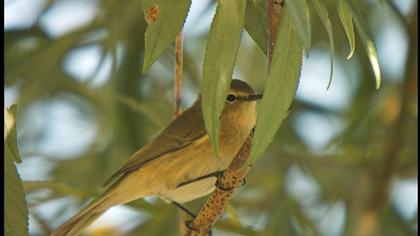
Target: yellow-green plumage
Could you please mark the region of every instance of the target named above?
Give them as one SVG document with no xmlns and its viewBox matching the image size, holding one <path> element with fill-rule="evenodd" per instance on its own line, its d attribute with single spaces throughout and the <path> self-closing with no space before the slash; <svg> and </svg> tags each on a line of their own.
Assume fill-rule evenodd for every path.
<svg viewBox="0 0 420 236">
<path fill-rule="evenodd" d="M 220 158 L 215 158 L 204 125 L 201 108 L 201 100 L 196 101 L 193 106 L 186 110 L 178 117 L 152 141 L 138 151 L 106 182 L 107 190 L 87 207 L 54 231 L 52 236 L 63 236 L 78 235 L 110 207 L 128 202 L 146 196 L 159 196 L 180 203 L 186 202 L 209 194 L 214 188 L 216 177 L 211 177 L 179 186 L 181 184 L 215 172 L 225 170 L 233 159 L 256 122 L 256 99 L 245 99 L 254 94 L 251 87 L 244 82 L 233 79 L 230 92 L 238 98 L 235 102 L 227 102 L 221 115 L 220 140 Z"/>
</svg>

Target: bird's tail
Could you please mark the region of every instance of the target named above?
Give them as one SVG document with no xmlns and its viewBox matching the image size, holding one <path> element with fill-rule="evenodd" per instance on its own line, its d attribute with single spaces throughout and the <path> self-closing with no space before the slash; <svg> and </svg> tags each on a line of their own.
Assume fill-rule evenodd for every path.
<svg viewBox="0 0 420 236">
<path fill-rule="evenodd" d="M 80 212 L 71 218 L 59 227 L 53 232 L 52 232 L 51 236 L 78 236 L 86 228 L 91 224 L 98 218 L 107 210 L 112 206 L 107 203 L 107 197 L 103 196 L 95 200 L 84 209 Z"/>
</svg>

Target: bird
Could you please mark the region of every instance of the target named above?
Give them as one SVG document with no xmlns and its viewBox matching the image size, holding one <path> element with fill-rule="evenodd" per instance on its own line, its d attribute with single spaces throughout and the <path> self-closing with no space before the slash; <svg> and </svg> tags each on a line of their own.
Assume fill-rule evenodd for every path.
<svg viewBox="0 0 420 236">
<path fill-rule="evenodd" d="M 155 138 L 132 155 L 125 164 L 104 183 L 105 191 L 79 212 L 52 232 L 51 236 L 74 236 L 79 235 L 92 223 L 111 207 L 123 204 L 148 196 L 158 196 L 171 202 L 178 206 L 183 203 L 191 201 L 209 194 L 215 189 L 217 178 L 216 173 L 220 173 L 227 168 L 256 124 L 256 108 L 257 102 L 263 95 L 255 94 L 253 89 L 244 81 L 233 79 L 227 94 L 224 108 L 219 117 L 220 121 L 219 156 L 215 156 L 204 122 L 200 94 L 193 105 L 178 116 Z"/>
</svg>

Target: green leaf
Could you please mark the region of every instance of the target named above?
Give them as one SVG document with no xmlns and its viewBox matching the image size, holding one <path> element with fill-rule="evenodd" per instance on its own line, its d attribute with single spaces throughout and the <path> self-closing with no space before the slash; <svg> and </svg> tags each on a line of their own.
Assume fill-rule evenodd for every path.
<svg viewBox="0 0 420 236">
<path fill-rule="evenodd" d="M 268 14 L 267 3 L 269 1 L 263 0 L 247 0 L 246 12 L 245 23 L 245 29 L 257 44 L 266 55 L 267 47 L 267 43 L 268 23 L 268 19 L 267 12 Z"/>
<path fill-rule="evenodd" d="M 245 0 L 219 0 L 215 15 L 212 22 L 206 51 L 203 64 L 202 85 L 202 106 L 205 125 L 216 156 L 218 156 L 219 136 L 219 128 L 220 124 L 219 117 L 224 108 L 226 95 L 230 85 L 237 54 L 241 37 L 242 29 L 244 25 L 245 11 L 246 4 Z"/>
<path fill-rule="evenodd" d="M 16 121 L 17 106 L 18 105 L 14 104 L 13 105 L 5 110 L 5 145 L 7 145 L 7 148 L 10 152 L 11 156 L 15 162 L 20 163 L 21 159 L 18 151 L 17 142 Z"/>
<path fill-rule="evenodd" d="M 28 235 L 28 212 L 24 193 L 22 183 L 14 163 L 13 162 L 21 162 L 16 142 L 16 109 L 17 111 L 16 105 L 13 105 L 9 108 L 5 109 L 5 158 L 4 162 L 5 178 L 4 184 L 5 184 L 4 202 L 5 208 L 4 217 L 4 235 L 9 236 L 23 236 Z"/>
<path fill-rule="evenodd" d="M 148 25 L 145 35 L 145 51 L 143 68 L 143 72 L 146 72 L 150 67 L 168 47 L 170 45 L 174 42 L 176 36 L 181 30 L 187 16 L 189 8 L 191 4 L 191 0 L 180 0 L 176 1 L 158 0 L 143 0 L 142 5 Z"/>
<path fill-rule="evenodd" d="M 301 69 L 302 61 L 302 43 L 297 32 L 294 29 L 289 11 L 286 9 L 280 23 L 280 28 L 277 35 L 277 40 L 271 66 L 266 83 L 263 97 L 258 107 L 258 114 L 254 137 L 250 156 L 245 166 L 252 164 L 266 149 L 273 139 L 283 121 L 286 117 L 297 87 Z"/>
<path fill-rule="evenodd" d="M 368 27 L 361 14 L 351 1 L 347 1 L 351 14 L 352 17 L 355 23 L 356 28 L 359 34 L 361 39 L 364 46 L 372 67 L 372 69 L 375 75 L 376 89 L 379 89 L 381 84 L 381 75 L 378 56 L 377 57 L 377 52 L 374 44 L 372 38 L 371 34 Z"/>
<path fill-rule="evenodd" d="M 308 5 L 306 0 L 295 0 L 291 1 L 286 1 L 285 4 L 289 12 L 294 25 L 296 27 L 300 37 L 303 43 L 306 53 L 306 55 L 309 51 L 311 46 L 311 28 L 310 15 Z"/>
<path fill-rule="evenodd" d="M 352 18 L 351 16 L 349 7 L 346 1 L 347 0 L 338 0 L 336 1 L 338 14 L 344 28 L 350 47 L 350 52 L 348 56 L 347 55 L 347 59 L 350 59 L 353 55 L 355 51 L 355 37 Z"/>
<path fill-rule="evenodd" d="M 321 20 L 322 25 L 323 25 L 327 32 L 329 38 L 330 46 L 331 57 L 330 66 L 330 76 L 329 81 L 327 87 L 328 90 L 330 86 L 332 81 L 333 76 L 333 72 L 334 54 L 335 52 L 333 32 L 331 21 L 326 7 L 318 0 L 313 0 L 313 3 L 316 11 Z"/>
</svg>

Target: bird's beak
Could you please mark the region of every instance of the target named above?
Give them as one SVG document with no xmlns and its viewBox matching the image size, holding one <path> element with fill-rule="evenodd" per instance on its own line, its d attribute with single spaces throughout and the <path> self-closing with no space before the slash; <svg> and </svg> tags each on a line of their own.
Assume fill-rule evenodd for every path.
<svg viewBox="0 0 420 236">
<path fill-rule="evenodd" d="M 247 99 L 245 100 L 252 101 L 253 101 L 261 99 L 263 96 L 262 94 L 255 94 L 247 96 Z"/>
</svg>

